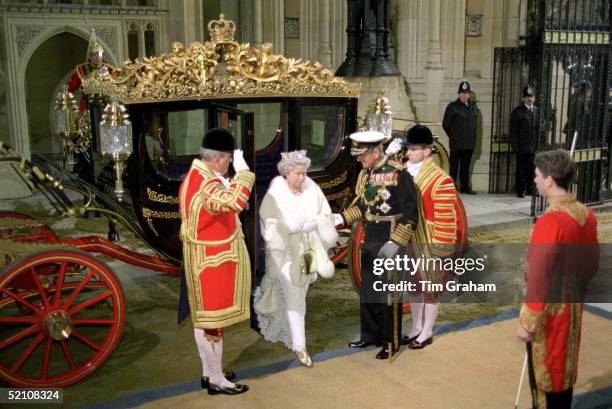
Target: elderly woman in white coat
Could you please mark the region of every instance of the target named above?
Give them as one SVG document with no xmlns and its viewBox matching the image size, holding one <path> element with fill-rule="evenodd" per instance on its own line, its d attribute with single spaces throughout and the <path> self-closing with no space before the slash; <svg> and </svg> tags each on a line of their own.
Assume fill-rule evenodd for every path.
<svg viewBox="0 0 612 409">
<path fill-rule="evenodd" d="M 311 162 L 306 155 L 306 150 L 283 153 L 278 166 L 280 175 L 273 179 L 260 207 L 260 219 L 262 236 L 265 242 L 265 263 L 266 271 L 260 287 L 256 291 L 254 304 L 261 332 L 265 339 L 272 342 L 282 342 L 291 350 L 295 352 L 300 363 L 311 368 L 313 364 L 306 348 L 305 329 L 306 296 L 309 285 L 316 280 L 317 274 L 327 278 L 334 274 L 334 264 L 329 260 L 327 251 L 336 244 L 338 236 L 331 219 L 331 211 L 325 196 L 317 184 L 306 175 Z M 313 269 L 305 269 L 304 258 L 305 252 L 314 257 Z"/>
</svg>

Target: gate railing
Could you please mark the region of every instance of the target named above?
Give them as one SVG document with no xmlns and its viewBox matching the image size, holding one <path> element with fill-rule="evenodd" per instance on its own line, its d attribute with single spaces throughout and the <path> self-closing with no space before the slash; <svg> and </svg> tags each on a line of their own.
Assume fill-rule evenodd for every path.
<svg viewBox="0 0 612 409">
<path fill-rule="evenodd" d="M 560 148 L 570 150 L 574 134 L 577 133 L 575 159 L 578 171 L 575 192 L 579 200 L 586 204 L 601 203 L 601 190 L 611 188 L 612 174 L 609 157 L 612 93 L 612 73 L 610 58 L 610 37 L 612 13 L 612 0 L 528 0 L 528 35 L 526 48 L 495 48 L 492 125 L 489 193 L 509 193 L 514 191 L 515 167 L 515 154 L 508 134 L 510 114 L 513 108 L 521 103 L 521 88 L 528 83 L 535 87 L 537 93 L 538 117 L 534 143 L 537 152 Z M 531 213 L 535 216 L 545 209 L 545 200 L 536 195 L 532 199 Z"/>
</svg>

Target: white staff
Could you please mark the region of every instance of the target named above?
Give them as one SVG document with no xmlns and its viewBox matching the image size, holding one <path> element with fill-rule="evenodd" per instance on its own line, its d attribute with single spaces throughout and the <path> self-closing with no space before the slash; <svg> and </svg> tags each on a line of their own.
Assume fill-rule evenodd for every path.
<svg viewBox="0 0 612 409">
<path fill-rule="evenodd" d="M 573 157 L 574 151 L 575 153 L 575 148 L 577 140 L 578 135 L 578 131 L 577 130 L 574 132 L 573 139 L 570 151 L 570 157 Z"/>
<path fill-rule="evenodd" d="M 528 359 L 528 354 L 526 350 L 525 355 L 524 361 L 523 363 L 521 375 L 517 392 L 514 409 L 518 409 L 518 404 L 519 400 L 525 373 L 527 365 Z"/>
</svg>

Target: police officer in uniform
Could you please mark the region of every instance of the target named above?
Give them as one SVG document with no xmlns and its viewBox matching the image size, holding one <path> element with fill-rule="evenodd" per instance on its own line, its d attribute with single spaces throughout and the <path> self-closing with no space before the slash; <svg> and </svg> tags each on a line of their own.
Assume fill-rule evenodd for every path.
<svg viewBox="0 0 612 409">
<path fill-rule="evenodd" d="M 376 131 L 356 132 L 350 136 L 353 144 L 351 153 L 361 163 L 363 168 L 359 175 L 356 188 L 356 197 L 352 205 L 341 214 L 334 214 L 336 225 L 350 225 L 363 219 L 364 223 L 365 238 L 361 250 L 362 279 L 360 293 L 361 339 L 348 345 L 352 348 L 362 348 L 372 345 L 382 345 L 380 352 L 376 355 L 376 359 L 386 359 L 400 346 L 401 328 L 401 303 L 396 302 L 389 306 L 387 294 L 374 290 L 376 280 L 386 282 L 388 278 L 387 274 L 378 275 L 374 274 L 374 263 L 377 258 L 393 258 L 400 252 L 400 246 L 406 246 L 411 237 L 417 222 L 418 215 L 416 190 L 411 176 L 405 171 L 402 164 L 387 158 L 384 148 L 385 135 Z M 389 351 L 389 342 L 393 345 L 394 351 Z"/>
<path fill-rule="evenodd" d="M 446 108 L 442 124 L 444 130 L 449 137 L 450 153 L 450 175 L 457 186 L 458 174 L 460 179 L 460 192 L 468 194 L 477 194 L 471 188 L 469 171 L 472 155 L 475 147 L 477 119 L 479 111 L 475 103 L 470 100 L 471 92 L 470 84 L 466 80 L 460 83 L 458 91 L 458 99 L 448 104 Z"/>
<path fill-rule="evenodd" d="M 534 175 L 534 168 L 533 164 L 536 129 L 537 122 L 536 118 L 535 95 L 535 91 L 532 86 L 527 85 L 523 90 L 523 103 L 512 111 L 510 118 L 510 136 L 516 155 L 516 193 L 518 198 L 523 198 L 525 191 L 529 196 L 531 193 L 532 182 Z"/>
</svg>

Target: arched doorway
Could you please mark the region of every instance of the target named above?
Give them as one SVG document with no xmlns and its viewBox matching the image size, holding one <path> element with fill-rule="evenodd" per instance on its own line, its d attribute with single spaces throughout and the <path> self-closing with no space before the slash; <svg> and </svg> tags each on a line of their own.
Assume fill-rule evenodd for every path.
<svg viewBox="0 0 612 409">
<path fill-rule="evenodd" d="M 58 85 L 66 79 L 77 64 L 85 62 L 87 53 L 88 42 L 82 38 L 72 33 L 63 32 L 50 38 L 39 46 L 30 59 L 26 71 L 26 102 L 30 135 L 30 150 L 32 154 L 57 155 L 62 153 L 61 141 L 54 135 L 50 112 L 53 106 Z"/>
</svg>

